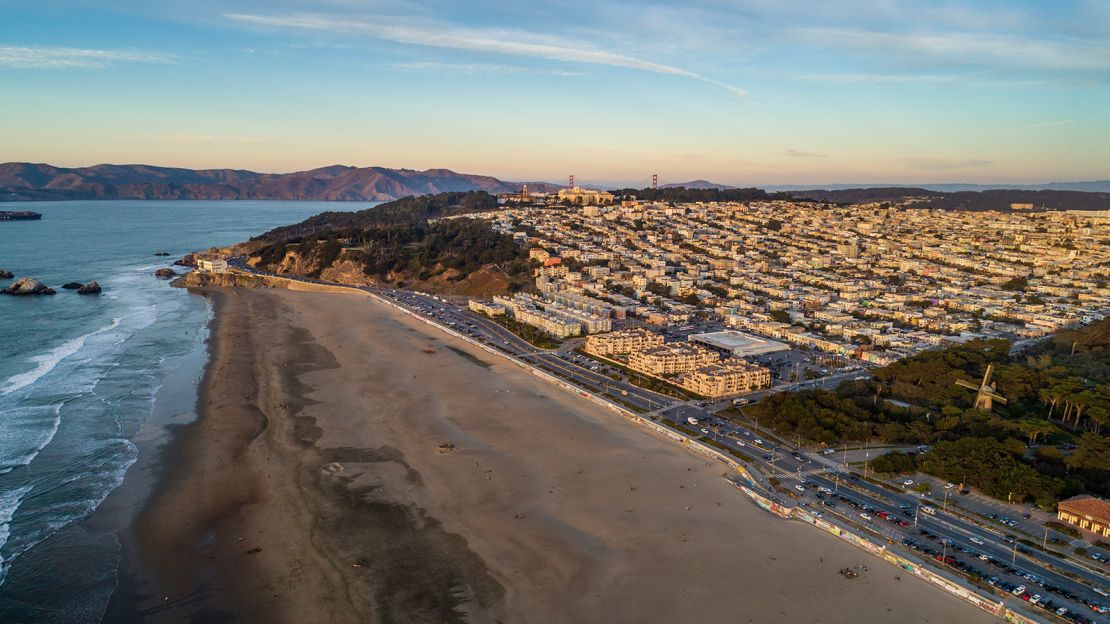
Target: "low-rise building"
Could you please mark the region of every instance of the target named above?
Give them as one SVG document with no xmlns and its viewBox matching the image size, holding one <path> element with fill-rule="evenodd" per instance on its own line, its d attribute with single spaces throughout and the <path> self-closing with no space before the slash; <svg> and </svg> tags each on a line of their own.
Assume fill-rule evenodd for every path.
<svg viewBox="0 0 1110 624">
<path fill-rule="evenodd" d="M 1103 537 L 1110 537 L 1110 502 L 1089 495 L 1079 495 L 1058 503 L 1058 519 L 1064 522 Z"/>
<path fill-rule="evenodd" d="M 218 259 L 215 260 L 201 259 L 197 261 L 197 268 L 202 271 L 216 273 L 222 273 L 228 271 L 228 263 L 226 260 Z"/>
<path fill-rule="evenodd" d="M 717 362 L 720 358 L 720 354 L 695 345 L 677 343 L 679 344 L 667 344 L 631 353 L 629 357 L 629 366 L 636 370 L 656 376 L 680 374 L 690 372 L 698 368 Z"/>
<path fill-rule="evenodd" d="M 771 386 L 771 374 L 768 368 L 740 360 L 727 360 L 720 363 L 696 369 L 683 377 L 681 385 L 688 390 L 707 397 L 717 397 L 750 392 L 757 389 Z"/>
<path fill-rule="evenodd" d="M 492 317 L 504 315 L 507 312 L 505 306 L 495 302 L 489 303 L 474 299 L 470 299 L 468 302 L 468 306 L 471 311 L 485 314 Z"/>
<path fill-rule="evenodd" d="M 664 341 L 663 335 L 639 328 L 635 328 L 586 337 L 584 348 L 587 352 L 605 357 L 616 355 L 623 355 L 654 348 L 662 345 Z"/>
</svg>

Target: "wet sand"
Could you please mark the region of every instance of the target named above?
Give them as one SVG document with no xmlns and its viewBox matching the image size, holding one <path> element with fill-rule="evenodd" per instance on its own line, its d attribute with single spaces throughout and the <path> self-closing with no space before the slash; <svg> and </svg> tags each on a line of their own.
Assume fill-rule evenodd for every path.
<svg viewBox="0 0 1110 624">
<path fill-rule="evenodd" d="M 893 568 L 810 526 L 778 520 L 759 510 L 720 478 L 723 468 L 533 377 L 518 367 L 361 296 L 235 289 L 210 291 L 218 307 L 196 421 L 176 432 L 163 451 L 157 489 L 134 524 L 128 593 L 113 604 L 112 617 L 152 622 L 614 622 L 691 622 L 722 619 L 744 622 L 991 622 L 994 618 Z M 858 579 L 844 579 L 837 570 L 863 563 L 871 570 Z"/>
</svg>

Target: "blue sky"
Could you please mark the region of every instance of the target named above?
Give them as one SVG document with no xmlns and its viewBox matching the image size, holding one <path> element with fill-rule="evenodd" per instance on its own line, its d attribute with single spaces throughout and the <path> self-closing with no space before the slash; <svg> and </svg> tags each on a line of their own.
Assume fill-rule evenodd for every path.
<svg viewBox="0 0 1110 624">
<path fill-rule="evenodd" d="M 290 171 L 337 163 L 417 168 L 443 167 L 513 179 L 561 180 L 571 172 L 581 182 L 646 184 L 654 172 L 665 182 L 703 178 L 735 184 L 866 182 L 1035 182 L 1110 178 L 1110 2 L 1095 0 L 972 2 L 900 0 L 748 0 L 645 3 L 607 0 L 535 2 L 356 0 L 37 1 L 0 1 L 0 158 L 73 166 L 109 162 Z"/>
</svg>

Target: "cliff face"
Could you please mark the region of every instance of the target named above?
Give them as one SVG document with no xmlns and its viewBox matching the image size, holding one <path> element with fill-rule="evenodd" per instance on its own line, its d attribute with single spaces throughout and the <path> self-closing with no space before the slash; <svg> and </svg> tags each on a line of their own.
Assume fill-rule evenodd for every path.
<svg viewBox="0 0 1110 624">
<path fill-rule="evenodd" d="M 67 199 L 194 199 L 217 200 L 258 199 L 351 201 L 387 201 L 406 196 L 455 191 L 483 190 L 494 193 L 518 192 L 521 185 L 482 175 L 462 174 L 444 169 L 433 169 L 422 171 L 377 167 L 359 168 L 339 165 L 285 174 L 266 174 L 243 170 L 197 170 L 139 165 L 101 165 L 79 168 L 62 168 L 44 164 L 20 163 L 0 163 L 0 201 L 62 200 Z M 536 191 L 550 191 L 556 189 L 555 185 L 531 182 L 529 188 Z"/>
</svg>

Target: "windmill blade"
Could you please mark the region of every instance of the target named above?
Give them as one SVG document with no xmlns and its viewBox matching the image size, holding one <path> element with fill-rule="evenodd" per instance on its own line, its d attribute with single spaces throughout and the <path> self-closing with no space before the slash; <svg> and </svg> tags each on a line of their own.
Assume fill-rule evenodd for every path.
<svg viewBox="0 0 1110 624">
<path fill-rule="evenodd" d="M 990 393 L 989 397 L 991 397 L 993 401 L 1003 404 L 1007 404 L 1007 399 L 1000 395 L 994 393 Z"/>
<path fill-rule="evenodd" d="M 990 379 L 992 375 L 994 366 L 993 364 L 988 364 L 982 383 L 984 387 L 985 386 L 989 385 Z"/>
<path fill-rule="evenodd" d="M 956 385 L 973 390 L 978 391 L 980 390 L 980 386 L 963 380 L 956 380 L 954 385 Z"/>
</svg>

